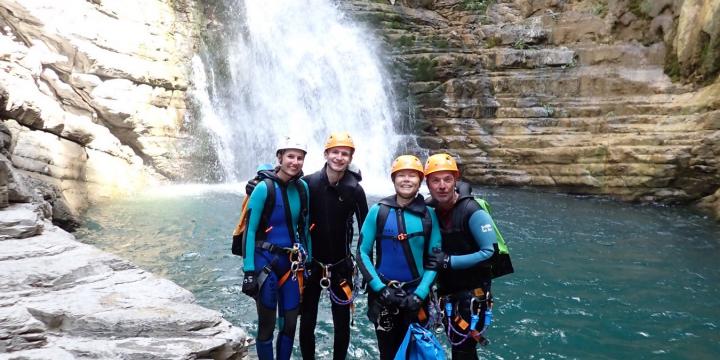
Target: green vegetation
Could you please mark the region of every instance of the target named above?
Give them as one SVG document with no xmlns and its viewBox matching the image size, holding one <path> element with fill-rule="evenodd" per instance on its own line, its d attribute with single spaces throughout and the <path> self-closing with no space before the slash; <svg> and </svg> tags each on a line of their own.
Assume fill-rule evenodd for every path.
<svg viewBox="0 0 720 360">
<path fill-rule="evenodd" d="M 648 15 L 651 6 L 648 0 L 630 0 L 628 4 L 628 8 L 633 14 L 639 18 L 646 19 L 650 16 Z"/>
<path fill-rule="evenodd" d="M 493 48 L 499 45 L 501 45 L 502 40 L 498 37 L 491 37 L 487 39 L 485 43 L 485 47 L 489 49 L 489 48 Z"/>
<path fill-rule="evenodd" d="M 397 44 L 402 47 L 408 47 L 414 45 L 416 39 L 415 36 L 411 36 L 403 35 L 398 39 Z"/>
<path fill-rule="evenodd" d="M 597 16 L 603 18 L 607 15 L 608 11 L 608 5 L 607 1 L 603 0 L 596 0 L 592 7 L 592 13 Z"/>
<path fill-rule="evenodd" d="M 403 22 L 397 18 L 395 18 L 391 20 L 389 24 L 389 27 L 393 29 L 409 29 L 410 27 L 409 25 Z"/>
<path fill-rule="evenodd" d="M 450 46 L 448 40 L 440 37 L 433 37 L 431 40 L 431 45 L 436 48 L 442 49 L 446 49 Z"/>
<path fill-rule="evenodd" d="M 495 3 L 495 0 L 462 0 L 462 9 L 469 11 L 473 11 L 484 14 L 487 11 L 488 7 Z"/>
<path fill-rule="evenodd" d="M 549 104 L 542 104 L 542 106 L 546 112 L 548 118 L 549 117 L 553 117 L 553 116 L 555 113 L 555 109 Z"/>
<path fill-rule="evenodd" d="M 681 80 L 682 77 L 681 70 L 678 58 L 673 48 L 669 48 L 668 51 L 665 62 L 664 71 L 671 79 L 671 80 L 675 82 Z"/>
<path fill-rule="evenodd" d="M 519 38 L 513 43 L 512 47 L 515 49 L 521 50 L 529 48 L 524 39 L 520 38 Z"/>
<path fill-rule="evenodd" d="M 432 59 L 428 57 L 423 57 L 419 58 L 415 58 L 409 61 L 409 66 L 413 69 L 414 77 L 415 81 L 423 82 L 430 81 L 434 80 L 436 75 L 436 67 L 438 64 L 437 60 Z"/>
</svg>

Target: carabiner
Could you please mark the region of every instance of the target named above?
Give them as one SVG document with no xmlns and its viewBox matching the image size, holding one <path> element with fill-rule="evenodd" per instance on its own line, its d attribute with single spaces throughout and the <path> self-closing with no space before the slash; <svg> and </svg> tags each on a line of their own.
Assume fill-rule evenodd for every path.
<svg viewBox="0 0 720 360">
<path fill-rule="evenodd" d="M 322 289 L 326 289 L 330 287 L 331 283 L 330 278 L 331 276 L 330 265 L 323 265 L 323 277 L 321 278 L 319 283 Z"/>
<path fill-rule="evenodd" d="M 473 313 L 474 305 L 478 300 L 479 302 L 478 298 L 474 297 L 472 297 L 470 303 L 470 307 L 469 311 L 471 314 Z M 476 311 L 477 316 L 478 315 L 480 315 L 481 311 L 481 307 L 479 304 Z"/>
</svg>

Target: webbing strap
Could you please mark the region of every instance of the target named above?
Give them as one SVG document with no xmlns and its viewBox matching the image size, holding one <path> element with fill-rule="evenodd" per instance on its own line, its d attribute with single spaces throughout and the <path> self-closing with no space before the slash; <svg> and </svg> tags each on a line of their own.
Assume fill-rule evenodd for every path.
<svg viewBox="0 0 720 360">
<path fill-rule="evenodd" d="M 285 282 L 287 281 L 290 276 L 291 272 L 289 269 L 280 279 L 278 282 L 278 288 L 282 287 Z"/>
<path fill-rule="evenodd" d="M 427 314 L 425 310 L 421 307 L 418 312 L 417 317 L 419 321 L 419 322 L 423 322 L 427 320 Z"/>
</svg>

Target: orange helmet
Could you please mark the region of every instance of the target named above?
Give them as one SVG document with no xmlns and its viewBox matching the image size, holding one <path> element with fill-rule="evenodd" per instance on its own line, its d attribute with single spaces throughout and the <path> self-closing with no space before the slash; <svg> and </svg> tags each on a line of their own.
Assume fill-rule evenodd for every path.
<svg viewBox="0 0 720 360">
<path fill-rule="evenodd" d="M 401 170 L 414 170 L 419 172 L 421 180 L 424 177 L 423 172 L 423 167 L 421 162 L 416 156 L 410 155 L 400 155 L 393 161 L 391 171 L 391 177 L 393 177 L 395 173 Z"/>
<path fill-rule="evenodd" d="M 442 153 L 430 156 L 427 160 L 425 164 L 424 171 L 424 175 L 427 176 L 432 173 L 442 171 L 452 171 L 456 179 L 459 177 L 459 170 L 456 162 L 454 158 L 448 154 Z"/>
<path fill-rule="evenodd" d="M 334 132 L 329 135 L 325 144 L 324 151 L 334 147 L 343 146 L 350 147 L 354 152 L 355 146 L 352 138 L 348 132 Z"/>
</svg>

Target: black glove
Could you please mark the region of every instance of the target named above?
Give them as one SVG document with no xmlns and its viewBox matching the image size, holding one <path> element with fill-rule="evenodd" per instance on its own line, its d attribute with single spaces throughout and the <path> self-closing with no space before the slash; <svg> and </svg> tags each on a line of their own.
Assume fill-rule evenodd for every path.
<svg viewBox="0 0 720 360">
<path fill-rule="evenodd" d="M 419 311 L 422 305 L 422 300 L 414 293 L 412 293 L 403 298 L 400 307 L 403 311 L 407 311 L 413 313 Z"/>
<path fill-rule="evenodd" d="M 406 294 L 404 290 L 400 289 L 392 288 L 386 285 L 379 293 L 378 300 L 383 306 L 388 307 L 399 307 L 402 301 Z"/>
<path fill-rule="evenodd" d="M 257 176 L 252 179 L 249 180 L 246 184 L 245 190 L 247 196 L 251 195 L 251 194 L 257 185 L 260 181 L 261 180 L 259 176 Z"/>
<path fill-rule="evenodd" d="M 425 268 L 431 270 L 435 270 L 439 271 L 451 269 L 450 256 L 442 251 L 441 249 L 436 247 L 426 256 Z"/>
<path fill-rule="evenodd" d="M 244 276 L 242 284 L 242 289 L 241 291 L 245 294 L 250 297 L 255 297 L 258 292 L 258 285 L 257 280 L 253 272 L 247 272 Z"/>
</svg>

